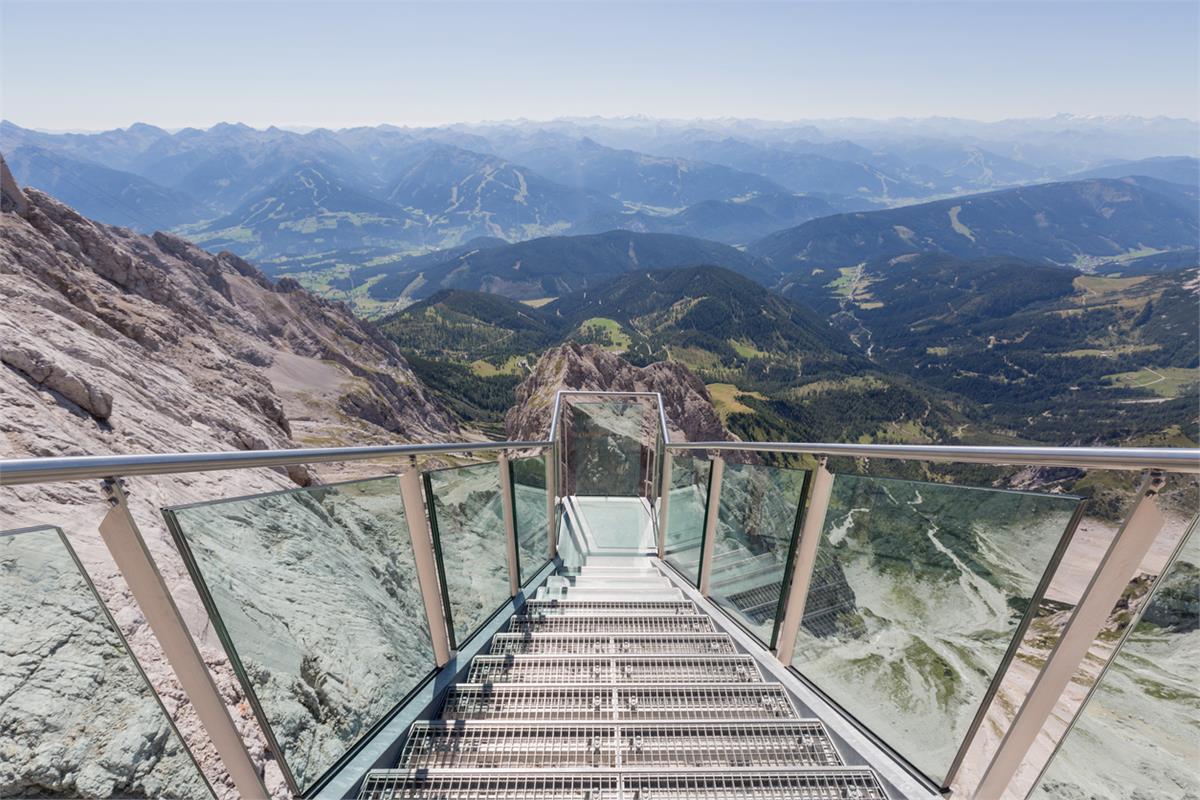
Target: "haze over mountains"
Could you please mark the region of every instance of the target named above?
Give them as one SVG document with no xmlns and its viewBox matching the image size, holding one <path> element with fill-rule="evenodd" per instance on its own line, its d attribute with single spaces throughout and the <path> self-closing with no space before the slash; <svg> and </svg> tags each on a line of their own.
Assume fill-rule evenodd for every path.
<svg viewBox="0 0 1200 800">
<path fill-rule="evenodd" d="M 0 146 L 20 182 L 38 187 L 97 219 L 147 232 L 168 228 L 210 248 L 226 248 L 275 272 L 328 274 L 463 244 L 483 235 L 512 243 L 552 235 L 599 233 L 615 229 L 687 235 L 739 246 L 818 218 L 1053 180 L 1140 175 L 1196 186 L 1196 124 L 1186 120 L 1060 117 L 985 124 L 959 120 L 899 120 L 883 125 L 855 119 L 789 124 L 756 121 L 564 120 L 401 129 L 391 126 L 302 132 L 222 123 L 207 130 L 185 129 L 173 133 L 145 124 L 94 134 L 47 134 L 0 122 Z M 313 289 L 328 286 L 299 274 Z"/>
<path fill-rule="evenodd" d="M 101 218 L 142 230 L 164 228 L 213 250 L 227 250 L 381 322 L 418 374 L 462 422 L 488 427 L 511 405 L 512 389 L 546 347 L 573 341 L 598 344 L 641 364 L 664 358 L 684 364 L 706 381 L 733 428 L 752 436 L 938 441 L 1028 438 L 1055 443 L 1195 441 L 1198 420 L 1186 401 L 1198 375 L 1194 324 L 1200 184 L 1197 123 L 1185 120 L 1061 117 L 982 124 L 960 120 L 830 120 L 812 123 L 576 119 L 403 129 L 387 126 L 301 133 L 231 124 L 169 132 L 145 124 L 97 134 L 55 135 L 0 123 L 0 145 L 19 178 Z"/>
</svg>

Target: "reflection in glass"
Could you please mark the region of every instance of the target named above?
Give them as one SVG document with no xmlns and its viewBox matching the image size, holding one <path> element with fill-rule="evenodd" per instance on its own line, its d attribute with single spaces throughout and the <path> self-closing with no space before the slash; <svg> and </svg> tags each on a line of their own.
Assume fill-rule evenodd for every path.
<svg viewBox="0 0 1200 800">
<path fill-rule="evenodd" d="M 718 519 L 711 574 L 711 598 L 737 619 L 766 646 L 770 646 L 787 567 L 787 562 L 807 477 L 807 471 L 748 464 L 726 463 L 721 486 Z"/>
<path fill-rule="evenodd" d="M 1141 618 L 1111 663 L 1033 796 L 1042 799 L 1085 800 L 1097 797 L 1200 798 L 1200 774 L 1195 770 L 1200 753 L 1200 691 L 1197 687 L 1197 666 L 1200 662 L 1200 538 L 1193 536 L 1158 585 Z"/>
<path fill-rule="evenodd" d="M 242 673 L 298 787 L 306 787 L 328 769 L 369 728 L 396 705 L 435 667 L 397 477 L 385 477 L 167 509 L 165 516 L 198 581 L 202 579 L 210 598 L 210 612 L 231 655 L 240 663 Z"/>
<path fill-rule="evenodd" d="M 567 430 L 567 474 L 569 482 L 569 494 L 588 496 L 641 496 L 643 481 L 643 446 L 647 417 L 646 404 L 634 401 L 623 401 L 581 402 L 569 404 L 569 426 Z"/>
<path fill-rule="evenodd" d="M 1031 602 L 1037 586 L 1073 520 L 1079 498 L 840 474 L 836 476 L 792 665 L 931 778 L 943 779 Z"/>
<path fill-rule="evenodd" d="M 212 798 L 209 788 L 166 713 L 84 575 L 60 530 L 42 528 L 0 534 L 0 797 L 119 797 Z"/>
<path fill-rule="evenodd" d="M 695 585 L 698 580 L 700 554 L 701 552 L 711 464 L 708 460 L 682 456 L 672 456 L 671 481 L 669 492 L 667 527 L 665 541 L 664 560 L 676 568 Z"/>
<path fill-rule="evenodd" d="M 506 537 L 501 503 L 499 470 L 496 463 L 486 463 L 426 473 L 431 515 L 445 584 L 445 595 L 449 605 L 455 644 L 461 645 L 503 604 L 510 600 Z"/>
<path fill-rule="evenodd" d="M 655 548 L 652 518 L 648 505 L 640 498 L 630 497 L 585 497 L 576 498 L 588 552 L 599 554 L 609 551 L 636 552 L 647 552 Z"/>
<path fill-rule="evenodd" d="M 548 535 L 546 473 L 546 461 L 544 456 L 516 459 L 511 462 L 513 478 L 514 504 L 521 586 L 532 579 L 548 560 Z"/>
</svg>

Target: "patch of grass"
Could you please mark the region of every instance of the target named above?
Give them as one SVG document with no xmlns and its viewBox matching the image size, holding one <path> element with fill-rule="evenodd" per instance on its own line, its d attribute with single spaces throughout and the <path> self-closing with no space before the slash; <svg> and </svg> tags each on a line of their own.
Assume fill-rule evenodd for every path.
<svg viewBox="0 0 1200 800">
<path fill-rule="evenodd" d="M 1144 367 L 1138 371 L 1119 373 L 1103 376 L 1110 384 L 1112 388 L 1148 389 L 1163 397 L 1173 398 L 1182 395 L 1184 390 L 1200 381 L 1200 369 L 1194 368 L 1164 367 Z"/>
<path fill-rule="evenodd" d="M 541 308 L 559 298 L 553 297 L 546 297 L 542 298 L 536 298 L 519 301 L 526 305 L 535 308 Z"/>
<path fill-rule="evenodd" d="M 608 318 L 591 318 L 581 323 L 578 330 L 578 336 L 583 342 L 598 344 L 611 351 L 622 352 L 628 349 L 631 344 L 631 339 L 618 322 Z"/>
<path fill-rule="evenodd" d="M 942 346 L 931 346 L 926 348 L 925 352 L 929 355 L 940 356 L 945 356 L 949 354 L 949 348 Z"/>
<path fill-rule="evenodd" d="M 717 354 L 697 347 L 671 347 L 669 352 L 670 358 L 683 364 L 694 371 L 701 370 L 712 370 L 720 367 L 720 360 Z"/>
<path fill-rule="evenodd" d="M 1108 348 L 1086 348 L 1067 351 L 1056 354 L 1048 354 L 1055 357 L 1079 358 L 1092 357 L 1115 358 L 1121 355 L 1143 352 L 1149 352 L 1161 349 L 1161 345 L 1155 344 L 1147 345 L 1121 345 Z"/>
<path fill-rule="evenodd" d="M 745 392 L 739 389 L 736 385 L 727 383 L 713 383 L 706 386 L 712 398 L 715 408 L 724 420 L 731 414 L 742 413 L 754 414 L 754 410 L 741 402 L 739 398 L 748 396 L 760 400 L 768 400 L 766 396 L 758 392 Z"/>
<path fill-rule="evenodd" d="M 521 357 L 517 356 L 511 356 L 502 365 L 498 366 L 481 359 L 471 362 L 469 366 L 474 374 L 480 377 L 491 377 L 501 375 L 515 375 L 519 376 L 523 374 L 520 363 Z"/>
<path fill-rule="evenodd" d="M 728 340 L 730 345 L 738 354 L 744 358 L 767 358 L 769 354 L 756 348 L 754 344 L 747 340 L 732 340 Z"/>
</svg>

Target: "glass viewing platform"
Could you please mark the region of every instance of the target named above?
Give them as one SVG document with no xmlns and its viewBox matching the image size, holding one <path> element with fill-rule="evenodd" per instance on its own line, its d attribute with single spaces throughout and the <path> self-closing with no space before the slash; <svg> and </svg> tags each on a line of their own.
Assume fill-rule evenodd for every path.
<svg viewBox="0 0 1200 800">
<path fill-rule="evenodd" d="M 40 486 L 98 486 L 94 506 L 53 504 L 31 519 L 4 510 L 0 538 L 0 797 L 570 798 L 577 800 L 688 798 L 975 798 L 1194 797 L 1197 793 L 1200 540 L 1194 540 L 1200 450 L 685 442 L 655 393 L 559 392 L 545 440 L 161 455 L 30 459 L 0 462 L 0 509 Z M 285 467 L 335 465 L 345 480 L 287 489 Z M 191 483 L 200 472 L 221 480 Z"/>
</svg>

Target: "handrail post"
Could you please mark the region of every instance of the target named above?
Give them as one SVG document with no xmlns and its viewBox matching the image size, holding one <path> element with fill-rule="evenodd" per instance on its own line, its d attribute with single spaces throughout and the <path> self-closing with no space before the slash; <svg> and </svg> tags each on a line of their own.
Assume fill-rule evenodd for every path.
<svg viewBox="0 0 1200 800">
<path fill-rule="evenodd" d="M 796 544 L 791 573 L 792 577 L 774 651 L 775 657 L 786 664 L 790 663 L 810 590 L 815 560 L 831 497 L 834 477 L 827 468 L 827 458 L 821 457 L 814 472 L 808 507 L 804 510 L 799 540 Z"/>
<path fill-rule="evenodd" d="M 119 478 L 111 477 L 102 484 L 112 506 L 99 525 L 100 534 L 189 700 L 240 796 L 246 798 L 268 798 L 269 794 L 257 769 L 168 587 L 161 574 L 129 509 L 128 497 Z"/>
<path fill-rule="evenodd" d="M 516 597 L 520 590 L 520 577 L 517 544 L 517 536 L 514 506 L 514 493 L 511 464 L 506 451 L 501 451 L 498 461 L 502 516 L 505 531 L 507 562 L 509 574 L 510 595 Z"/>
<path fill-rule="evenodd" d="M 665 552 L 668 520 L 669 490 L 672 478 L 672 460 L 664 446 L 660 489 L 659 494 L 657 554 L 660 559 L 665 556 Z"/>
<path fill-rule="evenodd" d="M 545 454 L 545 475 L 547 491 L 548 559 L 553 560 L 557 555 L 558 504 L 557 459 L 558 448 L 555 444 Z"/>
<path fill-rule="evenodd" d="M 417 468 L 416 459 L 412 457 L 408 468 L 399 475 L 400 491 L 411 542 L 416 570 L 437 667 L 441 667 L 449 663 L 451 656 L 449 636 L 442 600 L 440 582 L 423 493 L 421 475 Z"/>
<path fill-rule="evenodd" d="M 1101 634 L 1109 616 L 1153 545 L 1165 519 L 1157 506 L 1157 497 L 1165 483 L 1163 472 L 1149 471 L 1141 484 L 1136 502 L 1102 558 L 1088 585 L 1020 706 L 985 771 L 973 796 L 982 800 L 1003 796 L 1074 676 L 1084 661 L 1097 637 Z"/>
<path fill-rule="evenodd" d="M 701 595 L 708 596 L 710 591 L 712 564 L 717 526 L 722 482 L 725 462 L 723 457 L 718 455 L 713 458 L 710 465 L 710 477 L 698 585 Z"/>
</svg>

